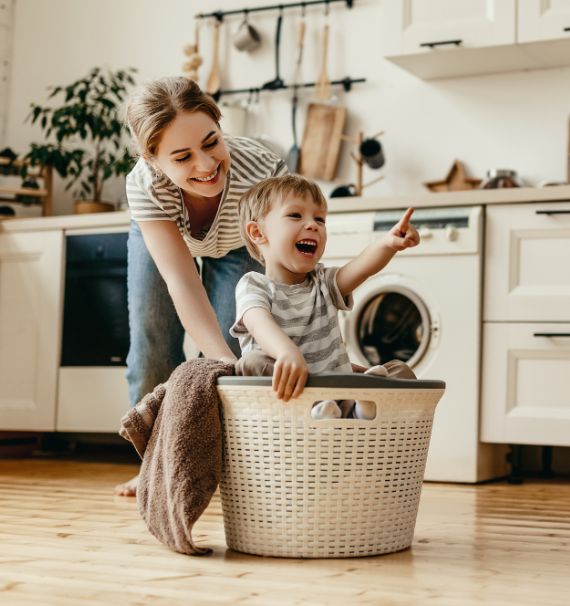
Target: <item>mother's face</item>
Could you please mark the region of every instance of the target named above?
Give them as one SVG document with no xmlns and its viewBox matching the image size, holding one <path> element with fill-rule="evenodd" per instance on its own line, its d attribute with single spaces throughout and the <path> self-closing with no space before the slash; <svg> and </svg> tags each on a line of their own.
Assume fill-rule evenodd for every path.
<svg viewBox="0 0 570 606">
<path fill-rule="evenodd" d="M 202 112 L 180 112 L 173 121 L 164 131 L 158 147 L 154 162 L 168 178 L 190 196 L 207 197 L 216 197 L 223 192 L 230 164 L 230 157 L 219 127 L 210 116 Z"/>
</svg>

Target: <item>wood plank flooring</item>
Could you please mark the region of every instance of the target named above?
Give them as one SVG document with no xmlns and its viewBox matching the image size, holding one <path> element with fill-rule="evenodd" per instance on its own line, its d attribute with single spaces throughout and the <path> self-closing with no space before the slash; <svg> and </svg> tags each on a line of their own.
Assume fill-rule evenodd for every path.
<svg viewBox="0 0 570 606">
<path fill-rule="evenodd" d="M 213 556 L 196 559 L 171 552 L 149 534 L 136 509 L 136 500 L 112 496 L 112 486 L 136 473 L 135 466 L 50 460 L 0 460 L 0 605 L 8 606 L 25 604 L 47 606 L 174 604 L 243 604 L 255 606 L 292 605 L 419 605 L 458 606 L 478 604 L 529 606 L 567 605 L 570 599 L 570 483 L 558 481 L 527 481 L 518 487 L 499 482 L 478 486 L 425 484 L 412 549 L 385 556 L 340 560 L 295 560 L 253 557 L 230 551 L 225 546 L 219 497 L 215 497 L 194 530 L 199 543 L 215 548 Z"/>
</svg>

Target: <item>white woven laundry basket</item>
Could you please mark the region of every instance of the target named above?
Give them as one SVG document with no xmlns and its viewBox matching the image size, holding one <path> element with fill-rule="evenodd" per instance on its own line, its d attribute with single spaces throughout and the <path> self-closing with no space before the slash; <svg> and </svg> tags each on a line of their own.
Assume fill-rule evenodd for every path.
<svg viewBox="0 0 570 606">
<path fill-rule="evenodd" d="M 311 378 L 301 397 L 288 403 L 276 399 L 268 377 L 225 377 L 218 380 L 218 390 L 222 401 L 224 461 L 220 488 L 227 545 L 233 550 L 257 555 L 310 558 L 357 557 L 393 552 L 409 547 L 412 541 L 435 408 L 444 392 L 445 384 L 440 381 L 411 381 L 359 375 L 324 375 Z M 372 422 L 349 419 L 313 420 L 309 414 L 313 403 L 325 399 L 356 399 L 376 402 L 377 416 Z"/>
</svg>

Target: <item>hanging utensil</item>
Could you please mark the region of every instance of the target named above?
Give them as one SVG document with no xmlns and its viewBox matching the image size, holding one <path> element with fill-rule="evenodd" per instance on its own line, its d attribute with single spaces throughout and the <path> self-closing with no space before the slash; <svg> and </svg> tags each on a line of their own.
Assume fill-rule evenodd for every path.
<svg viewBox="0 0 570 606">
<path fill-rule="evenodd" d="M 217 96 L 220 90 L 219 59 L 219 31 L 221 23 L 218 19 L 214 23 L 212 49 L 212 64 L 206 85 L 206 92 L 215 97 Z"/>
<path fill-rule="evenodd" d="M 195 26 L 195 39 L 193 44 L 189 44 L 184 47 L 184 53 L 188 58 L 186 62 L 184 63 L 182 68 L 185 75 L 191 80 L 198 81 L 198 68 L 203 64 L 203 60 L 199 53 L 199 21 L 197 18 Z"/>
<path fill-rule="evenodd" d="M 284 87 L 284 82 L 280 76 L 280 68 L 279 59 L 280 41 L 282 21 L 282 13 L 281 10 L 277 19 L 275 39 L 275 60 L 276 74 L 274 79 L 262 85 L 262 90 L 276 90 Z"/>
<path fill-rule="evenodd" d="M 318 101 L 323 102 L 329 101 L 331 98 L 331 84 L 327 69 L 328 59 L 329 33 L 328 3 L 326 6 L 325 19 L 322 37 L 322 56 L 320 73 L 316 81 L 315 90 L 315 96 Z"/>
<path fill-rule="evenodd" d="M 296 173 L 298 170 L 301 151 L 298 145 L 296 123 L 296 119 L 298 104 L 298 88 L 300 77 L 302 60 L 304 47 L 305 25 L 304 9 L 299 26 L 297 49 L 297 57 L 295 67 L 293 86 L 292 109 L 292 122 L 293 144 L 287 155 L 287 165 L 291 173 Z"/>
</svg>

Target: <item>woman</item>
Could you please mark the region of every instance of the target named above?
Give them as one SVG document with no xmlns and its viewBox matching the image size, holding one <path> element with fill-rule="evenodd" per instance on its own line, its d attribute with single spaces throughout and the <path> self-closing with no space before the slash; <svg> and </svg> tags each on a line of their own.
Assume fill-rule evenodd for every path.
<svg viewBox="0 0 570 606">
<path fill-rule="evenodd" d="M 201 91 L 197 84 L 183 77 L 159 79 L 132 95 L 127 108 L 127 123 L 140 155 L 139 161 L 127 178 L 127 196 L 132 217 L 128 246 L 128 292 L 131 347 L 127 358 L 130 403 L 134 405 L 158 384 L 166 381 L 173 370 L 184 360 L 183 341 L 186 331 L 205 357 L 234 361 L 239 353 L 239 344 L 228 334 L 235 317 L 235 286 L 243 274 L 252 270 L 260 271 L 260 265 L 251 259 L 240 236 L 237 201 L 246 190 L 267 177 L 285 174 L 287 170 L 285 163 L 262 145 L 250 139 L 224 136 L 219 127 L 220 110 L 212 99 Z M 132 496 L 136 493 L 136 477 L 116 488 L 116 494 Z M 201 278 L 196 261 L 201 258 Z"/>
</svg>

